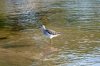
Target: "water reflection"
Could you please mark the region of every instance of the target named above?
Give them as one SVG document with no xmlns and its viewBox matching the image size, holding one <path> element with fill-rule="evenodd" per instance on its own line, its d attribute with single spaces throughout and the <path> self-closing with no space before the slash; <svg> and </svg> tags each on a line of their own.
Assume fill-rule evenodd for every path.
<svg viewBox="0 0 100 66">
<path fill-rule="evenodd" d="M 6 4 L 4 7 L 4 11 L 6 7 L 6 11 L 7 12 L 2 12 L 0 9 L 0 13 L 6 13 L 7 15 L 7 22 L 12 26 L 14 30 L 20 27 L 20 29 L 23 29 L 24 26 L 24 30 L 16 31 L 10 31 L 6 29 L 2 29 L 0 32 L 0 59 L 5 62 L 1 62 L 2 66 L 8 66 L 3 64 L 5 63 L 7 64 L 10 66 L 16 65 L 23 66 L 96 66 L 100 65 L 100 41 L 100 18 L 99 11 L 100 9 L 99 4 L 100 6 L 100 1 L 98 0 L 54 0 L 10 0 L 6 0 L 8 1 L 3 0 Z M 49 49 L 45 49 L 48 44 L 49 40 L 44 37 L 40 32 L 39 29 L 33 28 L 34 23 L 35 24 L 37 24 L 38 21 L 39 25 L 41 23 L 45 24 L 48 28 L 53 29 L 57 31 L 62 33 L 62 35 L 56 38 L 54 38 L 53 42 L 53 46 L 62 50 L 55 52 L 50 52 L 50 50 Z M 41 59 L 40 59 L 42 51 L 46 51 L 46 57 Z M 7 59 L 8 57 L 9 55 L 9 59 Z M 14 58 L 14 59 L 12 58 L 13 56 Z M 28 29 L 31 28 L 33 29 Z M 17 55 L 18 57 L 15 56 Z M 23 63 L 24 60 L 24 65 Z M 0 17 L 1 19 L 1 15 Z M 4 56 L 5 54 L 5 58 Z"/>
</svg>

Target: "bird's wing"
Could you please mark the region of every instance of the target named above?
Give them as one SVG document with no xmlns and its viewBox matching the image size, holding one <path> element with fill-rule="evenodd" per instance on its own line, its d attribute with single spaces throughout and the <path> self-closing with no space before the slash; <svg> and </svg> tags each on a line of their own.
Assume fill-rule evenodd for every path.
<svg viewBox="0 0 100 66">
<path fill-rule="evenodd" d="M 47 32 L 50 34 L 56 35 L 57 34 L 54 30 L 50 30 L 46 29 L 46 33 Z"/>
</svg>

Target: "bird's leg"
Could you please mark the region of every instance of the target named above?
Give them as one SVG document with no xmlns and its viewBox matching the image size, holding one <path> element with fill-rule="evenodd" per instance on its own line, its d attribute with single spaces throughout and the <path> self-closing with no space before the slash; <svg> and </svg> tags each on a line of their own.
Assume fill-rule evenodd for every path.
<svg viewBox="0 0 100 66">
<path fill-rule="evenodd" d="M 52 43 L 50 38 L 50 46 L 52 46 Z"/>
<path fill-rule="evenodd" d="M 52 44 L 52 39 L 50 39 L 50 50 L 51 52 L 58 51 L 58 48 L 53 47 Z"/>
</svg>

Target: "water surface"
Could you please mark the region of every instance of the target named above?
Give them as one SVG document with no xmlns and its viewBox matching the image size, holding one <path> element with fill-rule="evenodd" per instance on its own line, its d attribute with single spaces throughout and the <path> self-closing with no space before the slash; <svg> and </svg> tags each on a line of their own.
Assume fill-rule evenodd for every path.
<svg viewBox="0 0 100 66">
<path fill-rule="evenodd" d="M 0 11 L 1 14 L 6 14 L 2 17 L 6 17 L 7 19 L 7 23 L 10 23 L 6 25 L 7 28 L 11 23 L 11 28 L 14 27 L 13 29 L 17 28 L 20 26 L 24 27 L 24 29 L 19 31 L 13 31 L 10 29 L 4 28 L 3 30 L 1 27 L 0 32 L 0 65 L 5 66 L 99 66 L 100 64 L 100 9 L 99 4 L 100 6 L 100 1 L 98 0 L 53 0 L 47 1 L 49 0 L 42 0 L 44 1 L 38 0 L 12 0 L 4 0 L 5 5 L 1 5 L 5 8 L 1 10 Z M 61 35 L 57 37 L 52 39 L 52 47 L 54 47 L 60 49 L 60 51 L 52 52 L 50 49 L 50 39 L 46 38 L 38 28 L 37 29 L 38 24 L 42 24 L 46 25 L 47 28 L 52 29 L 58 32 L 61 32 Z M 44 54 L 43 58 L 42 55 L 42 54 Z M 33 25 L 36 24 L 36 26 Z M 1 19 L 1 15 L 0 17 Z M 42 56 L 42 60 L 41 58 Z"/>
</svg>

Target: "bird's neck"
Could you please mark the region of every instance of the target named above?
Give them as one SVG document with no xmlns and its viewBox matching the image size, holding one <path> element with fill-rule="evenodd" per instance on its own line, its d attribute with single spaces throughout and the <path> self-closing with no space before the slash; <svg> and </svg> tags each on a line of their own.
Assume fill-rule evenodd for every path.
<svg viewBox="0 0 100 66">
<path fill-rule="evenodd" d="M 41 27 L 44 29 L 46 29 L 44 25 Z"/>
</svg>

